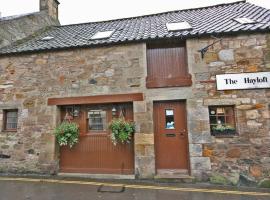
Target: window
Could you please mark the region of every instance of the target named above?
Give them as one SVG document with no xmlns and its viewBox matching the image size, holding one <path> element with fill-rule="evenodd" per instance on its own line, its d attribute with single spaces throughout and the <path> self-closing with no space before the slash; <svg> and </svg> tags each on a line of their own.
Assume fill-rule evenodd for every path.
<svg viewBox="0 0 270 200">
<path fill-rule="evenodd" d="M 184 21 L 182 22 L 176 22 L 170 23 L 166 23 L 167 30 L 170 31 L 176 31 L 187 30 L 192 29 L 192 27 L 188 22 Z"/>
<path fill-rule="evenodd" d="M 116 30 L 111 30 L 109 31 L 100 31 L 94 34 L 91 38 L 91 40 L 101 39 L 105 39 L 111 37 L 112 35 L 115 31 Z"/>
<path fill-rule="evenodd" d="M 174 87 L 189 86 L 192 84 L 191 77 L 188 71 L 186 48 L 185 43 L 181 43 L 178 41 L 169 41 L 165 43 L 151 43 L 147 45 L 147 70 L 146 87 L 151 88 Z"/>
<path fill-rule="evenodd" d="M 55 38 L 52 36 L 47 36 L 45 37 L 44 37 L 40 40 L 43 41 L 49 41 Z"/>
<path fill-rule="evenodd" d="M 18 110 L 4 110 L 4 126 L 3 126 L 5 131 L 16 131 L 17 129 L 18 114 Z"/>
<path fill-rule="evenodd" d="M 255 21 L 249 18 L 243 17 L 239 18 L 236 18 L 233 20 L 237 21 L 237 22 L 245 25 L 246 24 L 250 24 L 257 23 Z"/>
<path fill-rule="evenodd" d="M 165 111 L 165 115 L 166 123 L 165 125 L 166 129 L 175 129 L 174 116 L 174 110 L 170 109 L 166 109 Z"/>
<path fill-rule="evenodd" d="M 210 124 L 211 134 L 216 136 L 220 135 L 223 136 L 230 135 L 234 135 L 236 134 L 235 117 L 234 110 L 234 106 L 210 106 L 209 109 Z"/>
<path fill-rule="evenodd" d="M 88 113 L 88 117 L 89 121 L 88 126 L 89 131 L 99 132 L 100 131 L 106 131 L 107 127 L 107 123 L 106 112 L 105 110 L 89 110 Z"/>
</svg>

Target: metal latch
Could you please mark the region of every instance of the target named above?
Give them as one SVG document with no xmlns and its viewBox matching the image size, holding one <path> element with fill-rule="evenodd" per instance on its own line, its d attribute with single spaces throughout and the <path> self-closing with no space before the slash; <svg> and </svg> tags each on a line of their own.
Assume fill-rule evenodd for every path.
<svg viewBox="0 0 270 200">
<path fill-rule="evenodd" d="M 166 135 L 166 137 L 175 137 L 176 135 L 177 134 L 169 133 L 164 135 Z"/>
</svg>

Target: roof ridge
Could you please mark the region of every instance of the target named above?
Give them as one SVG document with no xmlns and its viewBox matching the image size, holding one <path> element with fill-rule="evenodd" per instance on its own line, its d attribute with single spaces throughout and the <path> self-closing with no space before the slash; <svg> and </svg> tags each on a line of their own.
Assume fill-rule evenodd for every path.
<svg viewBox="0 0 270 200">
<path fill-rule="evenodd" d="M 224 3 L 207 6 L 200 7 L 194 8 L 190 8 L 179 10 L 175 10 L 162 12 L 158 13 L 143 15 L 130 17 L 122 18 L 107 20 L 91 22 L 79 23 L 71 24 L 56 26 L 57 27 L 61 27 L 72 26 L 88 24 L 102 23 L 115 21 L 131 19 L 138 18 L 154 16 L 165 14 L 169 13 L 180 12 L 190 11 L 203 9 L 210 8 L 225 6 L 236 4 L 245 3 L 250 3 L 245 0 L 241 0 L 232 2 L 226 3 Z"/>
<path fill-rule="evenodd" d="M 16 15 L 12 15 L 8 16 L 0 17 L 0 22 L 3 21 L 13 20 L 16 19 L 28 16 L 37 14 L 38 13 L 40 12 L 31 12 L 29 13 L 25 13 Z"/>
</svg>

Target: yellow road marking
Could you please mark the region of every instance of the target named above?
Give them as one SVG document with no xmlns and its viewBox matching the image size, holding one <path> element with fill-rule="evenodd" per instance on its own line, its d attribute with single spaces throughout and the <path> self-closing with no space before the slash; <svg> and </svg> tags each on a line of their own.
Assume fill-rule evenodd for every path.
<svg viewBox="0 0 270 200">
<path fill-rule="evenodd" d="M 137 189 L 159 190 L 173 191 L 186 192 L 193 192 L 208 193 L 229 194 L 237 195 L 258 196 L 270 196 L 270 193 L 262 192 L 256 192 L 236 191 L 230 190 L 210 189 L 206 189 L 190 188 L 170 187 L 161 186 L 141 185 L 122 184 L 106 183 L 97 182 L 77 181 L 61 180 L 47 179 L 43 179 L 23 178 L 18 178 L 0 177 L 0 181 L 11 181 L 32 182 L 41 182 L 50 183 L 69 184 L 88 185 L 95 186 L 99 186 L 101 185 L 115 187 L 119 187 L 125 186 L 126 188 Z"/>
</svg>

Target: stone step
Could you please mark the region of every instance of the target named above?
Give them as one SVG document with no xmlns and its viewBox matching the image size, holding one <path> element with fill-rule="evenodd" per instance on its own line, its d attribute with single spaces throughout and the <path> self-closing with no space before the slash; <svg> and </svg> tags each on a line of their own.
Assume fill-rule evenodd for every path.
<svg viewBox="0 0 270 200">
<path fill-rule="evenodd" d="M 187 175 L 157 175 L 154 177 L 155 181 L 160 182 L 172 182 L 189 183 L 194 183 L 195 181 L 195 177 Z"/>
<path fill-rule="evenodd" d="M 188 175 L 189 173 L 190 172 L 186 169 L 158 169 L 157 172 L 157 174 L 161 174 L 162 176 L 162 174 L 171 175 Z"/>
<path fill-rule="evenodd" d="M 106 179 L 127 180 L 133 180 L 135 179 L 135 175 L 129 175 L 107 174 L 95 174 L 79 173 L 58 173 L 59 178 L 60 177 L 75 178 L 81 178 L 98 179 Z"/>
</svg>

